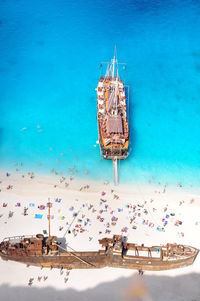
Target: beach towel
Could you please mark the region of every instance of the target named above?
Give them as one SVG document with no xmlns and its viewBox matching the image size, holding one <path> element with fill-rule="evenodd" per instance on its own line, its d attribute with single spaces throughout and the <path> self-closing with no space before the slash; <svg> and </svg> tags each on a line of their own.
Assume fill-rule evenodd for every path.
<svg viewBox="0 0 200 301">
<path fill-rule="evenodd" d="M 149 224 L 149 228 L 150 226 L 151 228 L 155 226 L 154 225 L 151 221 Z"/>
<path fill-rule="evenodd" d="M 124 227 L 120 230 L 123 232 L 127 232 L 128 228 L 126 227 Z"/>
<path fill-rule="evenodd" d="M 56 198 L 55 202 L 56 202 L 60 203 L 61 201 L 61 199 L 60 198 Z"/>
<path fill-rule="evenodd" d="M 174 224 L 175 226 L 179 226 L 180 222 L 179 224 L 179 220 L 176 220 Z"/>
<path fill-rule="evenodd" d="M 54 219 L 54 215 L 50 215 L 50 219 Z M 49 215 L 47 215 L 47 219 L 49 220 Z"/>
<path fill-rule="evenodd" d="M 162 227 L 158 226 L 157 229 L 159 232 L 163 232 L 164 230 Z"/>
<path fill-rule="evenodd" d="M 35 218 L 38 219 L 42 219 L 43 215 L 41 214 L 35 214 Z"/>
<path fill-rule="evenodd" d="M 37 207 L 41 210 L 44 210 L 45 208 L 45 206 L 43 205 L 41 205 Z"/>
</svg>

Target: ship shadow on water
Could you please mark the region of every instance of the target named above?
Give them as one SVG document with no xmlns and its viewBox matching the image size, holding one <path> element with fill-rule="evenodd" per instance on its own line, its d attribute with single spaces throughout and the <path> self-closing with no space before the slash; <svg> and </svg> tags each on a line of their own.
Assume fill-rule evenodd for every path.
<svg viewBox="0 0 200 301">
<path fill-rule="evenodd" d="M 78 300 L 85 301 L 100 301 L 104 300 L 127 301 L 158 301 L 162 300 L 167 301 L 200 301 L 200 289 L 199 285 L 200 279 L 200 274 L 192 273 L 190 274 L 175 277 L 142 275 L 142 277 L 134 276 L 127 278 L 121 278 L 115 281 L 101 284 L 93 288 L 82 291 L 78 291 L 70 288 L 62 290 L 57 290 L 51 287 L 42 288 L 30 287 L 10 287 L 8 284 L 0 285 L 0 300 L 2 301 L 6 300 L 11 301 L 23 301 L 27 300 L 32 301 L 41 301 L 45 300 L 52 301 L 74 301 Z"/>
<path fill-rule="evenodd" d="M 133 101 L 134 99 L 133 92 L 128 90 L 131 88 L 129 86 L 125 86 L 125 94 L 130 96 L 126 99 L 126 100 L 128 104 L 127 107 L 127 114 L 129 122 L 129 133 L 130 137 L 129 150 L 130 155 L 129 156 L 126 160 L 129 160 L 132 155 L 134 154 L 135 144 L 136 135 L 135 126 L 134 109 L 134 105 Z"/>
</svg>

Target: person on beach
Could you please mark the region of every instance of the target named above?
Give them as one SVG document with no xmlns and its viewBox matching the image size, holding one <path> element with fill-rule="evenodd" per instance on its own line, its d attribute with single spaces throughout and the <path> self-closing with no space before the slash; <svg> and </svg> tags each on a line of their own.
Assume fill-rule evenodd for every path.
<svg viewBox="0 0 200 301">
<path fill-rule="evenodd" d="M 24 207 L 24 214 L 23 212 L 24 216 L 27 216 L 29 214 L 27 212 L 28 208 L 26 207 Z"/>
<path fill-rule="evenodd" d="M 143 276 L 144 272 L 143 270 L 139 269 L 138 272 L 140 276 Z"/>
<path fill-rule="evenodd" d="M 128 250 L 127 243 L 122 241 L 122 252 L 121 256 L 123 259 L 124 255 L 126 255 Z"/>
</svg>

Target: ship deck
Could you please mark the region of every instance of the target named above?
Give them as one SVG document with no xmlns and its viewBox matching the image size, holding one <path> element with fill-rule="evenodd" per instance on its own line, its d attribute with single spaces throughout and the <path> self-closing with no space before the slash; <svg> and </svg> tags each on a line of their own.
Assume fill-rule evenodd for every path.
<svg viewBox="0 0 200 301">
<path fill-rule="evenodd" d="M 127 116 L 126 100 L 123 82 L 119 80 L 118 92 L 118 115 L 112 115 L 110 111 L 110 103 L 109 99 L 111 98 L 111 87 L 113 87 L 114 83 L 113 79 L 104 77 L 100 79 L 99 84 L 97 89 L 98 107 L 98 115 L 97 113 L 100 145 L 102 150 L 103 151 L 107 152 L 107 158 L 112 158 L 116 156 L 122 158 L 126 158 L 128 154 L 129 140 L 129 126 Z"/>
</svg>

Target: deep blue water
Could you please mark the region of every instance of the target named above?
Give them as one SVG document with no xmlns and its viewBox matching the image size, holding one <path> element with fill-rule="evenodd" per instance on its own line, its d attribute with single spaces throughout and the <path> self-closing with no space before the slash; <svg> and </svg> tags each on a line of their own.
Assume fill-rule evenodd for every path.
<svg viewBox="0 0 200 301">
<path fill-rule="evenodd" d="M 120 181 L 146 180 L 153 175 L 158 179 L 174 182 L 181 180 L 188 184 L 198 184 L 200 177 L 200 141 L 199 137 L 200 121 L 200 1 L 155 1 L 146 0 L 130 1 L 113 1 L 15 0 L 0 0 L 0 165 L 2 169 L 14 167 L 14 162 L 23 162 L 25 170 L 33 169 L 42 172 L 49 172 L 52 167 L 58 170 L 67 172 L 68 167 L 76 165 L 79 176 L 83 176 L 85 168 L 89 170 L 89 176 L 96 179 L 112 179 L 112 163 L 101 159 L 98 146 L 94 146 L 98 138 L 96 119 L 96 87 L 100 73 L 99 62 L 112 59 L 115 44 L 117 48 L 118 60 L 127 63 L 126 71 L 121 70 L 120 74 L 130 87 L 129 113 L 131 134 L 131 153 L 128 159 L 120 163 Z"/>
</svg>

